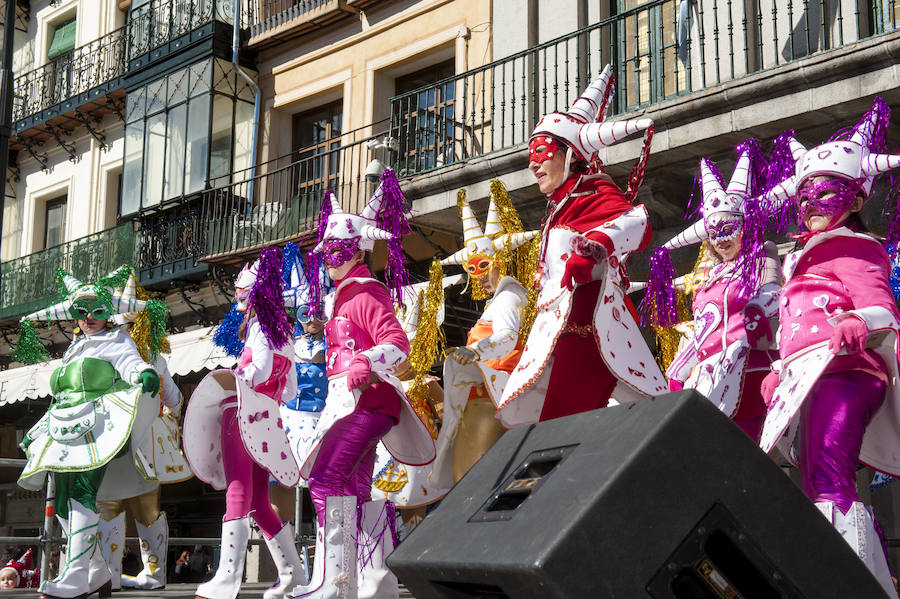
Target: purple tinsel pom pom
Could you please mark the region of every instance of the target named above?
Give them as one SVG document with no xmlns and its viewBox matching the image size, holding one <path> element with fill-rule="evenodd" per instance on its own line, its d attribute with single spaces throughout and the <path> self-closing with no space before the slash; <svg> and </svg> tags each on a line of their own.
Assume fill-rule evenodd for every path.
<svg viewBox="0 0 900 599">
<path fill-rule="evenodd" d="M 283 284 L 281 276 L 282 264 L 282 250 L 277 247 L 267 247 L 262 250 L 258 263 L 257 277 L 250 293 L 249 307 L 252 308 L 270 348 L 279 349 L 293 339 L 293 330 L 284 307 Z"/>
<path fill-rule="evenodd" d="M 760 195 L 765 193 L 794 176 L 796 171 L 796 165 L 790 147 L 790 141 L 794 138 L 795 130 L 787 130 L 776 138 L 766 166 L 765 177 L 763 184 L 764 188 Z M 796 220 L 797 209 L 793 201 L 783 201 L 759 206 L 775 223 L 775 230 L 780 234 L 785 234 Z"/>
<path fill-rule="evenodd" d="M 404 254 L 402 248 L 402 238 L 410 233 L 410 228 L 406 215 L 406 200 L 400 188 L 394 171 L 390 169 L 385 169 L 381 180 L 383 199 L 378 219 L 378 227 L 391 233 L 393 237 L 387 242 L 388 250 L 388 257 L 385 269 L 385 279 L 391 294 L 392 301 L 396 303 L 402 302 L 402 287 L 409 284 L 409 277 L 404 261 Z"/>
<path fill-rule="evenodd" d="M 645 326 L 652 322 L 660 326 L 667 327 L 677 323 L 679 319 L 677 308 L 677 298 L 673 282 L 676 274 L 668 248 L 658 247 L 650 257 L 650 275 L 644 297 L 640 305 L 641 324 Z"/>
<path fill-rule="evenodd" d="M 334 195 L 333 191 L 329 189 L 325 193 L 322 200 L 322 204 L 320 209 L 317 230 L 317 245 L 321 242 L 324 237 L 327 226 L 328 220 L 332 213 L 332 198 Z"/>
<path fill-rule="evenodd" d="M 307 253 L 304 265 L 306 277 L 309 287 L 309 312 L 310 316 L 318 320 L 325 320 L 323 298 L 330 291 L 332 286 L 328 277 L 324 272 L 323 261 L 323 257 L 321 253 L 311 251 Z"/>
<path fill-rule="evenodd" d="M 764 258 L 765 235 L 769 219 L 767 212 L 763 208 L 760 202 L 754 199 L 748 199 L 744 205 L 744 221 L 738 261 L 733 275 L 739 285 L 739 297 L 748 300 L 755 296 L 759 287 Z"/>
<path fill-rule="evenodd" d="M 224 349 L 228 355 L 235 357 L 239 357 L 244 347 L 244 343 L 239 336 L 239 329 L 244 319 L 244 313 L 237 310 L 237 303 L 235 303 L 216 328 L 213 337 L 213 343 L 218 346 Z"/>
</svg>

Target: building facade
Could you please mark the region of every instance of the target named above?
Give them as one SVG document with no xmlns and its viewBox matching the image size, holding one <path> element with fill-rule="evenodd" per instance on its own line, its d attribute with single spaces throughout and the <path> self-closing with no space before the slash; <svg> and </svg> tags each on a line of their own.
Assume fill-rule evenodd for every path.
<svg viewBox="0 0 900 599">
<path fill-rule="evenodd" d="M 20 29 L 16 35 L 14 124 L 0 251 L 0 364 L 14 369 L 8 357 L 18 318 L 53 297 L 55 270 L 61 266 L 89 279 L 126 262 L 136 265 L 143 286 L 170 304 L 173 334 L 187 334 L 217 322 L 229 304 L 232 274 L 265 244 L 297 241 L 309 247 L 324 190 L 333 189 L 346 208 L 359 210 L 384 166 L 395 170 L 410 204 L 414 232 L 404 244 L 414 278 L 425 279 L 430 259 L 455 252 L 461 240 L 455 192 L 464 187 L 476 212 L 485 213 L 490 179 L 503 179 L 528 228 L 539 227 L 545 207 L 525 160 L 528 135 L 541 114 L 566 106 L 607 63 L 613 64 L 618 86 L 611 111 L 624 117 L 648 115 L 656 122 L 653 150 L 639 199 L 648 205 L 657 241 L 681 229 L 699 158 L 708 156 L 730 170 L 734 145 L 751 135 L 765 141 L 790 128 L 803 143 L 818 143 L 868 109 L 875 94 L 894 106 L 900 99 L 898 8 L 887 0 L 813 0 L 783 4 L 774 0 L 183 0 L 21 0 Z M 41 412 L 40 398 L 5 393 L 0 386 L 0 408 L 20 431 Z M 639 153 L 641 141 L 635 137 L 600 154 L 611 176 L 622 183 Z M 449 339 L 459 339 L 479 314 L 479 307 L 450 291 L 447 315 Z M 891 537 L 900 537 L 900 517 L 890 487 L 873 497 Z M 40 334 L 58 353 L 65 346 L 68 328 L 54 325 Z M 647 269 L 647 254 L 632 259 L 633 276 L 640 279 Z M 186 394 L 205 370 L 180 373 Z M 871 202 L 870 227 L 879 231 L 878 202 Z M 195 350 L 209 352 L 208 339 L 197 335 Z M 384 249 L 376 246 L 375 265 L 384 264 Z M 688 252 L 674 256 L 682 265 L 694 261 Z M 896 126 L 888 144 L 900 147 Z M 875 188 L 882 205 L 887 189 Z"/>
</svg>

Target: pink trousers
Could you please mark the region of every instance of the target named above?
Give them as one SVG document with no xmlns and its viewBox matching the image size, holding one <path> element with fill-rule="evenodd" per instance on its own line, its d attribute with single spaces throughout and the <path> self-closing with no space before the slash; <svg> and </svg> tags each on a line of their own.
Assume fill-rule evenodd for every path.
<svg viewBox="0 0 900 599">
<path fill-rule="evenodd" d="M 308 479 L 310 494 L 317 513 L 319 526 L 324 526 L 324 518 L 326 498 L 330 496 L 357 496 L 359 505 L 371 500 L 371 489 L 377 444 L 396 422 L 392 417 L 379 411 L 358 409 L 352 413 L 336 421 L 321 440 L 319 452 Z"/>
<path fill-rule="evenodd" d="M 227 483 L 226 492 L 226 509 L 224 522 L 245 517 L 252 512 L 254 520 L 267 539 L 271 538 L 282 529 L 283 524 L 271 505 L 269 498 L 269 472 L 254 461 L 245 447 L 239 430 L 236 406 L 224 409 L 221 428 L 222 459 Z"/>
<path fill-rule="evenodd" d="M 856 488 L 856 471 L 865 430 L 874 415 L 885 399 L 886 384 L 873 375 L 859 371 L 846 371 L 822 376 L 815 385 L 801 408 L 798 436 L 798 444 L 804 491 L 813 502 L 832 501 L 846 514 L 853 502 L 860 501 Z"/>
</svg>

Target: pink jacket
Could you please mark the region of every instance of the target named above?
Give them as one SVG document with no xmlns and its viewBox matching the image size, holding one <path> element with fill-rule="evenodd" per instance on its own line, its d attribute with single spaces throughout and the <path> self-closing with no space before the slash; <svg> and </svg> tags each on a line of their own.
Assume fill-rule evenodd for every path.
<svg viewBox="0 0 900 599">
<path fill-rule="evenodd" d="M 874 239 L 848 235 L 832 237 L 800 254 L 791 255 L 784 268 L 786 281 L 781 293 L 780 310 L 779 348 L 782 360 L 811 345 L 831 339 L 835 327 L 827 321 L 832 317 L 847 311 L 873 306 L 880 306 L 888 310 L 895 318 L 900 319 L 889 283 L 890 261 L 884 248 Z M 886 370 L 883 360 L 872 350 L 867 350 L 863 355 L 835 357 L 828 370 L 832 372 L 853 369 L 863 369 L 884 378 Z"/>
<path fill-rule="evenodd" d="M 368 359 L 373 372 L 391 370 L 405 360 L 410 350 L 408 337 L 397 319 L 387 290 L 384 285 L 373 279 L 366 265 L 358 265 L 352 269 L 344 280 L 355 279 L 342 288 L 332 312 L 332 317 L 326 325 L 326 368 L 329 377 L 344 373 L 357 355 L 363 355 Z M 395 419 L 399 417 L 402 401 L 393 387 L 386 383 L 375 383 L 363 392 L 357 405 L 357 409 L 373 409 L 389 414 Z"/>
</svg>

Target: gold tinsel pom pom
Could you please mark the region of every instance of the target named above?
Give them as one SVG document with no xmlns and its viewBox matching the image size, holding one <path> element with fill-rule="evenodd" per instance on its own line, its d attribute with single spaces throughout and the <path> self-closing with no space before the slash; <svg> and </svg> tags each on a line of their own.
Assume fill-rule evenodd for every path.
<svg viewBox="0 0 900 599">
<path fill-rule="evenodd" d="M 419 313 L 418 326 L 408 359 L 411 368 L 415 375 L 408 394 L 412 405 L 428 428 L 433 438 L 437 438 L 438 431 L 435 419 L 428 402 L 428 384 L 425 380 L 426 375 L 443 349 L 445 342 L 443 331 L 437 322 L 438 313 L 444 302 L 442 281 L 443 275 L 440 262 L 435 259 L 430 267 L 429 276 L 429 286 L 418 296 Z"/>
</svg>

